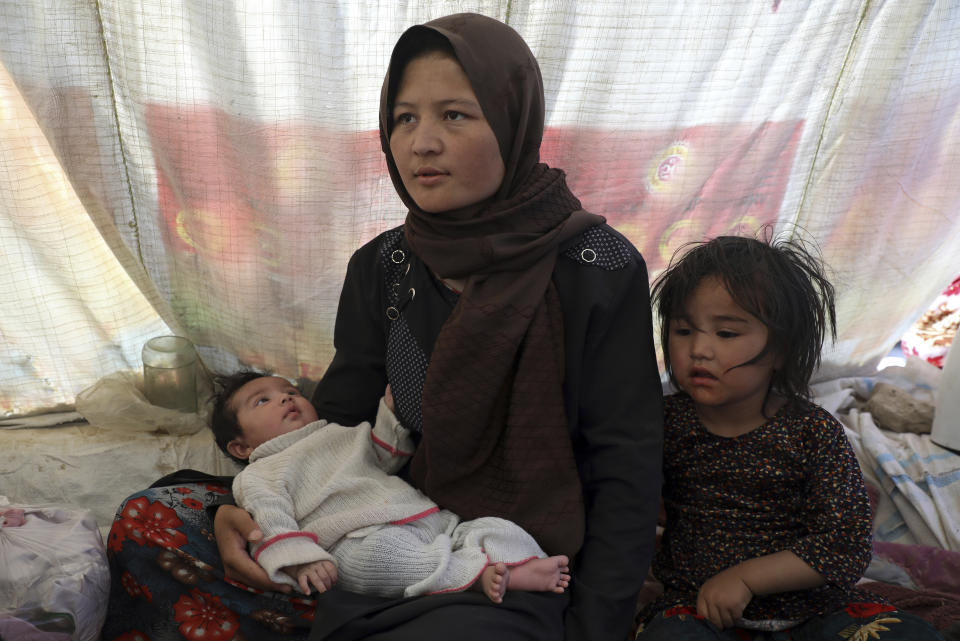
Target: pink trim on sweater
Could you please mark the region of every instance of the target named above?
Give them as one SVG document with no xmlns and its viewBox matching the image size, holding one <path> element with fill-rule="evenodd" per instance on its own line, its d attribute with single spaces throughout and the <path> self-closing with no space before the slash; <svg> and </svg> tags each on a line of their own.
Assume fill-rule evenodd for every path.
<svg viewBox="0 0 960 641">
<path fill-rule="evenodd" d="M 253 555 L 253 559 L 257 560 L 263 551 L 272 544 L 285 539 L 300 537 L 306 537 L 312 540 L 315 544 L 318 543 L 318 537 L 314 533 L 299 531 L 301 532 L 290 532 L 277 535 L 266 540 L 258 548 Z"/>
<path fill-rule="evenodd" d="M 446 593 L 464 591 L 476 583 L 487 567 L 491 565 L 489 558 L 489 556 L 485 555 L 487 561 L 481 569 L 473 579 L 461 587 L 451 588 L 425 593 L 429 595 Z"/>
<path fill-rule="evenodd" d="M 516 567 L 524 564 L 535 559 L 544 558 L 536 556 L 532 556 L 525 559 L 519 561 L 513 562 L 503 562 L 508 567 Z"/>
<path fill-rule="evenodd" d="M 412 522 L 439 511 L 439 507 L 437 505 L 426 510 L 402 519 L 389 522 L 390 525 L 403 525 Z"/>
<path fill-rule="evenodd" d="M 391 455 L 396 456 L 400 456 L 409 457 L 413 456 L 413 454 L 394 448 L 374 435 L 371 431 L 371 438 L 374 443 L 384 449 L 388 451 Z"/>
</svg>

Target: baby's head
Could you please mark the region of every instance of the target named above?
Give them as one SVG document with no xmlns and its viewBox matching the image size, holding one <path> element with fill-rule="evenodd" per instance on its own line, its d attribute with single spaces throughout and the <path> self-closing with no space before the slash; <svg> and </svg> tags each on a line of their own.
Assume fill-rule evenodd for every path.
<svg viewBox="0 0 960 641">
<path fill-rule="evenodd" d="M 217 388 L 211 419 L 211 426 L 217 445 L 234 460 L 245 462 L 256 447 L 273 438 L 295 430 L 317 420 L 317 413 L 311 402 L 301 395 L 295 386 L 284 378 L 252 371 L 241 371 L 234 374 L 216 377 Z"/>
<path fill-rule="evenodd" d="M 747 359 L 746 365 L 768 357 L 773 370 L 769 388 L 791 401 L 810 398 L 809 381 L 818 365 L 827 328 L 835 335 L 834 289 L 826 277 L 820 259 L 800 241 L 722 236 L 709 241 L 685 246 L 655 283 L 652 292 L 660 317 L 660 337 L 667 371 L 674 385 L 678 387 L 668 348 L 672 321 L 689 318 L 688 303 L 703 282 L 720 282 L 735 305 L 759 321 L 767 330 L 766 343 L 758 353 Z"/>
</svg>

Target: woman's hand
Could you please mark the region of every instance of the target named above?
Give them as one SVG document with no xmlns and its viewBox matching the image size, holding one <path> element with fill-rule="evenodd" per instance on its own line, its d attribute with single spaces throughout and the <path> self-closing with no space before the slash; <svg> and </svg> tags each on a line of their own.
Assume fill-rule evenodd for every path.
<svg viewBox="0 0 960 641">
<path fill-rule="evenodd" d="M 733 627 L 753 597 L 753 593 L 741 577 L 737 565 L 715 575 L 709 579 L 701 586 L 697 601 L 697 612 L 719 628 L 724 629 Z"/>
<path fill-rule="evenodd" d="M 214 533 L 226 576 L 231 579 L 262 590 L 288 593 L 292 590 L 290 586 L 271 581 L 265 570 L 251 558 L 247 551 L 247 543 L 259 541 L 263 535 L 250 515 L 242 509 L 233 505 L 222 505 L 217 510 L 214 520 Z"/>
</svg>

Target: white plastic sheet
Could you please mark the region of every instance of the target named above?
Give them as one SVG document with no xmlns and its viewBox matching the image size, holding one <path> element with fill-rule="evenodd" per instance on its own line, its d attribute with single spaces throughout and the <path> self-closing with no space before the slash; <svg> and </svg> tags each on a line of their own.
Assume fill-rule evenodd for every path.
<svg viewBox="0 0 960 641">
<path fill-rule="evenodd" d="M 508 22 L 529 42 L 543 71 L 548 112 L 542 159 L 563 170 L 586 208 L 601 214 L 639 246 L 654 277 L 682 242 L 725 233 L 751 234 L 765 222 L 787 230 L 796 225 L 820 244 L 838 290 L 839 341 L 826 355 L 823 379 L 867 373 L 955 275 L 960 243 L 960 51 L 960 4 L 951 0 L 694 2 L 617 0 L 504 2 L 499 0 L 392 2 L 353 0 L 233 2 L 38 0 L 0 3 L 0 66 L 8 80 L 0 90 L 0 289 L 10 293 L 0 303 L 0 412 L 18 413 L 72 400 L 73 395 L 115 369 L 138 368 L 138 349 L 160 323 L 193 340 L 212 369 L 235 369 L 239 361 L 295 378 L 320 378 L 332 354 L 331 333 L 342 279 L 350 253 L 377 233 L 402 221 L 404 212 L 385 171 L 377 130 L 378 95 L 391 48 L 403 29 L 446 13 L 474 10 Z"/>
<path fill-rule="evenodd" d="M 104 545 L 94 519 L 89 511 L 47 506 L 5 506 L 6 497 L 0 497 L 0 639 L 42 638 L 75 641 L 97 641 L 105 618 L 110 580 Z"/>
<path fill-rule="evenodd" d="M 154 405 L 147 400 L 142 390 L 142 376 L 127 372 L 118 372 L 104 377 L 78 395 L 76 402 L 77 412 L 92 424 L 99 428 L 124 432 L 153 432 L 176 435 L 190 435 L 207 428 L 209 417 L 210 382 L 206 380 L 196 386 L 204 390 L 198 412 L 183 412 Z"/>
<path fill-rule="evenodd" d="M 239 467 L 218 449 L 209 430 L 178 436 L 119 429 L 102 429 L 88 424 L 62 427 L 8 430 L 0 432 L 4 454 L 0 458 L 0 487 L 11 500 L 29 501 L 33 504 L 49 504 L 81 506 L 92 511 L 104 539 L 112 523 L 117 507 L 133 492 L 144 489 L 161 477 L 181 469 L 193 469 L 217 475 L 233 475 Z"/>
</svg>

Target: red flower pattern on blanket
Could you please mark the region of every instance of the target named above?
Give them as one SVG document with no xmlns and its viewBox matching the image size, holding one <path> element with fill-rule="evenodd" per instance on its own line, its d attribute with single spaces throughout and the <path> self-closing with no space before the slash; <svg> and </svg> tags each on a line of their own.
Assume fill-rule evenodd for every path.
<svg viewBox="0 0 960 641">
<path fill-rule="evenodd" d="M 291 599 L 293 608 L 299 612 L 302 619 L 313 622 L 316 608 L 316 600 L 305 600 L 294 598 Z"/>
<path fill-rule="evenodd" d="M 170 548 L 179 548 L 187 542 L 186 536 L 178 529 L 183 523 L 174 510 L 158 502 L 150 502 L 146 497 L 140 497 L 127 502 L 110 536 L 110 547 L 114 550 L 118 549 L 123 540 L 129 539 L 140 545 Z"/>
<path fill-rule="evenodd" d="M 896 607 L 887 604 L 863 602 L 849 603 L 845 609 L 850 616 L 857 618 L 867 618 L 885 612 L 895 611 Z"/>
<path fill-rule="evenodd" d="M 122 547 L 122 543 L 126 538 L 122 531 L 118 528 L 118 522 L 115 522 L 108 534 L 107 547 L 109 551 L 117 553 L 121 551 Z"/>
<path fill-rule="evenodd" d="M 135 577 L 130 572 L 126 571 L 121 575 L 121 584 L 130 596 L 136 598 L 140 597 L 151 603 L 153 599 L 148 586 L 138 583 Z"/>
<path fill-rule="evenodd" d="M 183 636 L 190 641 L 229 641 L 235 637 L 239 627 L 238 619 L 235 613 L 223 605 L 217 597 L 194 588 L 189 595 L 182 595 L 174 605 L 174 620 L 180 624 L 179 629 Z"/>
</svg>

